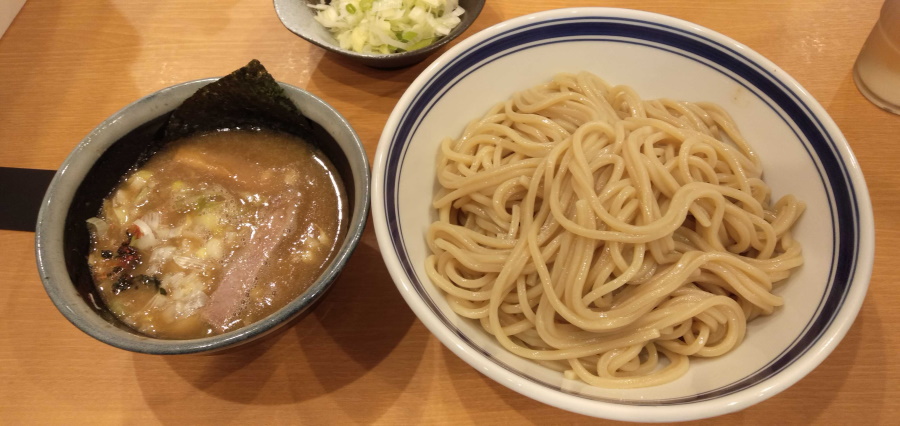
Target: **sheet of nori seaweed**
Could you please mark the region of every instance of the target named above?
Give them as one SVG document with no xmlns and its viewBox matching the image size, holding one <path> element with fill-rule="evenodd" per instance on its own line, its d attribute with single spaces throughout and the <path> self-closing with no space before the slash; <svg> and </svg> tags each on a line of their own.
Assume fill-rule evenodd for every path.
<svg viewBox="0 0 900 426">
<path fill-rule="evenodd" d="M 254 59 L 247 65 L 216 81 L 201 88 L 173 111 L 164 128 L 164 140 L 169 141 L 185 137 L 193 134 L 228 129 L 246 129 L 263 128 L 287 132 L 299 136 L 316 145 L 319 135 L 310 120 L 301 113 L 291 100 L 284 95 L 283 90 L 259 61 Z"/>
</svg>

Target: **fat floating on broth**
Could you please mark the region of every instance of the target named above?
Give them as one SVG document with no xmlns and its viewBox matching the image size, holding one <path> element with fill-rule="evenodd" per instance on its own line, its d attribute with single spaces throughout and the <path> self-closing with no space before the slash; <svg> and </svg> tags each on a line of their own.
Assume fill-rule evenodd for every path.
<svg viewBox="0 0 900 426">
<path fill-rule="evenodd" d="M 174 339 L 195 338 L 222 333 L 253 323 L 286 305 L 311 285 L 330 262 L 345 232 L 345 196 L 339 177 L 328 159 L 312 146 L 292 135 L 270 131 L 226 131 L 201 134 L 171 143 L 126 176 L 117 188 L 105 199 L 98 217 L 89 220 L 93 240 L 88 260 L 97 289 L 111 311 L 126 324 L 147 335 Z"/>
</svg>

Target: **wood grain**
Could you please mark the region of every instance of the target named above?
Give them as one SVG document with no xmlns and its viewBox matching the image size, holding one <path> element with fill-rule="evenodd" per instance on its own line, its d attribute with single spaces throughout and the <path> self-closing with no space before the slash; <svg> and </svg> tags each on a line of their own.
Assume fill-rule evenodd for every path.
<svg viewBox="0 0 900 426">
<path fill-rule="evenodd" d="M 47 298 L 36 272 L 32 233 L 0 231 L 0 424 L 373 424 L 556 424 L 605 423 L 534 402 L 488 379 L 458 359 L 429 334 L 398 295 L 383 263 L 370 225 L 348 267 L 324 302 L 307 317 L 256 344 L 217 355 L 164 357 L 128 353 L 97 342 L 68 323 Z M 0 166 L 55 169 L 84 136 L 107 116 L 143 95 L 179 82 L 221 75 L 257 57 L 278 79 L 309 90 L 337 108 L 359 132 L 371 159 L 387 117 L 399 97 L 428 62 L 396 71 L 374 71 L 326 53 L 290 33 L 278 21 L 270 0 L 173 1 L 137 0 L 29 0 L 0 42 Z M 900 118 L 877 109 L 859 94 L 850 78 L 853 62 L 877 15 L 879 0 L 660 1 L 605 1 L 601 5 L 648 10 L 695 22 L 744 43 L 787 71 L 819 101 L 846 134 L 867 180 L 875 213 L 877 240 L 875 266 L 867 299 L 854 326 L 830 357 L 806 378 L 768 401 L 731 415 L 697 422 L 712 425 L 755 424 L 891 424 L 900 416 L 900 337 L 892 330 L 900 321 L 900 263 L 893 258 L 900 243 Z M 554 0 L 533 1 L 491 0 L 466 36 L 509 18 L 547 9 L 599 3 L 594 1 Z"/>
</svg>

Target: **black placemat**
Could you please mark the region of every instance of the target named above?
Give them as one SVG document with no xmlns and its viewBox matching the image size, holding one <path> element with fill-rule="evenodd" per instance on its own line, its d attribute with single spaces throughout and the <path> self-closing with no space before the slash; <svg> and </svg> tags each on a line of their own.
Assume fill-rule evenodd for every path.
<svg viewBox="0 0 900 426">
<path fill-rule="evenodd" d="M 37 217 L 45 192 L 56 171 L 52 170 L 29 169 L 0 167 L 0 229 L 31 232 L 35 231 Z"/>
</svg>

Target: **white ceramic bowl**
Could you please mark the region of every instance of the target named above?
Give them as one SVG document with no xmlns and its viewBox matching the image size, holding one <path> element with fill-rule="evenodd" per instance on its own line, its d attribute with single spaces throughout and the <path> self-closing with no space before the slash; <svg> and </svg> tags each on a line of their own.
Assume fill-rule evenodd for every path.
<svg viewBox="0 0 900 426">
<path fill-rule="evenodd" d="M 441 56 L 414 81 L 392 112 L 378 146 L 373 173 L 373 219 L 382 254 L 400 292 L 419 318 L 448 348 L 481 372 L 509 388 L 550 405 L 591 416 L 630 421 L 672 421 L 705 418 L 739 410 L 777 394 L 809 373 L 832 351 L 851 326 L 864 299 L 873 263 L 874 231 L 871 206 L 862 173 L 843 135 L 821 106 L 783 70 L 750 49 L 718 33 L 678 19 L 640 11 L 600 8 L 574 8 L 548 11 L 513 19 L 473 35 Z M 746 339 L 738 348 L 718 359 L 692 360 L 689 373 L 672 383 L 643 389 L 617 390 L 594 388 L 506 352 L 475 323 L 456 316 L 423 271 L 426 255 L 425 230 L 435 217 L 430 204 L 436 188 L 434 164 L 442 137 L 458 137 L 468 121 L 481 117 L 489 107 L 517 92 L 549 80 L 555 73 L 587 70 L 614 84 L 632 85 L 643 99 L 665 97 L 683 100 L 716 102 L 729 111 L 764 161 L 764 176 L 774 192 L 773 199 L 790 192 L 799 196 L 808 206 L 793 234 L 803 245 L 805 264 L 777 291 L 787 302 L 773 315 L 750 322 Z"/>
</svg>

